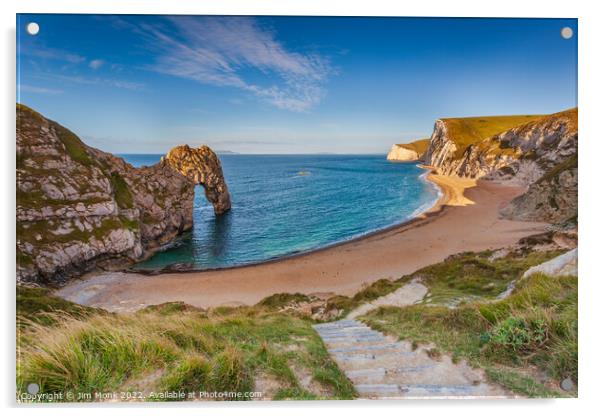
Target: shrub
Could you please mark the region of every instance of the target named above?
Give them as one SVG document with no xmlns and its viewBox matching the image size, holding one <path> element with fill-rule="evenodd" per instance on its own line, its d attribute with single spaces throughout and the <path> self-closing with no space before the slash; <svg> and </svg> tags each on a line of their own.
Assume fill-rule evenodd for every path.
<svg viewBox="0 0 602 416">
<path fill-rule="evenodd" d="M 509 349 L 515 352 L 529 352 L 542 345 L 547 339 L 548 329 L 544 319 L 538 319 L 528 322 L 524 318 L 512 316 L 497 324 L 489 333 L 486 337 L 489 344 L 494 348 Z"/>
<path fill-rule="evenodd" d="M 307 302 L 311 299 L 306 295 L 299 293 L 278 293 L 273 295 L 272 295 L 265 298 L 259 302 L 259 305 L 264 306 L 270 308 L 281 308 L 294 303 Z"/>
</svg>

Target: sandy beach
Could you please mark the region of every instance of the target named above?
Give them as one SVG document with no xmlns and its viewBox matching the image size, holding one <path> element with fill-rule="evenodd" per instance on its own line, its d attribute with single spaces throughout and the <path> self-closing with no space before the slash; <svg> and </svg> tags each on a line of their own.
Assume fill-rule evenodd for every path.
<svg viewBox="0 0 602 416">
<path fill-rule="evenodd" d="M 488 182 L 454 178 L 431 173 L 426 177 L 441 188 L 441 199 L 430 211 L 411 221 L 361 238 L 312 252 L 265 263 L 228 269 L 198 272 L 168 273 L 151 276 L 125 272 L 107 272 L 92 274 L 76 280 L 55 292 L 59 296 L 86 305 L 100 307 L 113 311 L 133 311 L 144 306 L 172 301 L 180 301 L 203 308 L 225 305 L 251 305 L 272 294 L 281 292 L 313 294 L 324 297 L 335 294 L 352 295 L 365 285 L 382 278 L 397 278 L 433 263 L 438 262 L 455 253 L 498 248 L 512 244 L 521 238 L 544 230 L 545 223 L 522 222 L 505 220 L 498 217 L 498 209 L 523 192 L 523 188 L 506 186 Z"/>
</svg>

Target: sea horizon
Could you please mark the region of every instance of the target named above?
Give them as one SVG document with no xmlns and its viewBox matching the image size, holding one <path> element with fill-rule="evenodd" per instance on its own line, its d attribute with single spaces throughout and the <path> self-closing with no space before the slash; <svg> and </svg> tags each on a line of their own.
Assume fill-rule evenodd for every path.
<svg viewBox="0 0 602 416">
<path fill-rule="evenodd" d="M 362 153 L 332 153 L 328 152 L 310 153 L 245 153 L 232 151 L 216 150 L 212 150 L 218 155 L 243 155 L 266 156 L 292 156 L 296 155 L 303 156 L 386 156 L 388 152 L 370 153 L 372 152 Z M 119 157 L 130 156 L 164 156 L 168 152 L 160 153 L 143 153 L 129 152 L 125 153 L 121 152 L 107 152 Z"/>
</svg>

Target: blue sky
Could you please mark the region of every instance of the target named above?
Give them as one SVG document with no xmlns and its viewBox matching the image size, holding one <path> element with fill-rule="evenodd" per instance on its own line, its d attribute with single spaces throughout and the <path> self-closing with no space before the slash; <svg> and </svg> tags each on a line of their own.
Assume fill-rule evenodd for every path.
<svg viewBox="0 0 602 416">
<path fill-rule="evenodd" d="M 485 115 L 550 113 L 577 106 L 577 19 L 488 19 L 151 16 L 40 15 L 22 14 L 17 18 L 17 100 L 70 128 L 91 146 L 115 153 L 163 153 L 178 144 L 209 144 L 213 149 L 250 153 L 385 153 L 392 144 L 429 136 L 436 118 Z M 36 36 L 27 35 L 24 27 L 34 20 L 41 28 Z M 559 33 L 564 26 L 573 28 L 574 36 L 565 40 Z"/>
</svg>

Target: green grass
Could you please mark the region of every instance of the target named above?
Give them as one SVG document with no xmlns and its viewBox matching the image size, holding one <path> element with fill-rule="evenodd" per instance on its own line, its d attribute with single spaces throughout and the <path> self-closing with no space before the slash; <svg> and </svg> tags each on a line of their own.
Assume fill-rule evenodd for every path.
<svg viewBox="0 0 602 416">
<path fill-rule="evenodd" d="M 33 264 L 34 263 L 33 258 L 29 255 L 20 251 L 21 250 L 17 249 L 16 254 L 16 264 L 22 266 L 28 266 Z"/>
<path fill-rule="evenodd" d="M 114 196 L 116 202 L 120 208 L 131 208 L 134 206 L 133 199 L 132 195 L 127 184 L 123 178 L 116 172 L 112 172 L 110 179 L 114 192 Z"/>
<path fill-rule="evenodd" d="M 413 142 L 407 143 L 402 143 L 397 145 L 407 149 L 415 151 L 418 155 L 421 155 L 425 153 L 428 147 L 430 142 L 430 138 L 423 138 L 425 139 L 420 139 Z"/>
<path fill-rule="evenodd" d="M 544 262 L 562 253 L 559 249 L 551 251 L 511 252 L 505 256 L 494 260 L 488 260 L 493 252 L 487 251 L 477 253 L 467 252 L 451 256 L 442 262 L 428 266 L 404 278 L 404 280 L 418 278 L 430 289 L 424 303 L 443 305 L 452 305 L 477 299 L 492 299 L 504 291 L 509 283 L 518 278 L 530 267 Z"/>
<path fill-rule="evenodd" d="M 223 308 L 206 312 L 180 303 L 159 305 L 131 314 L 81 313 L 76 305 L 55 298 L 44 292 L 38 292 L 35 302 L 18 299 L 19 308 L 27 315 L 50 317 L 51 321 L 33 319 L 19 332 L 17 382 L 20 392 L 31 382 L 39 383 L 42 392 L 133 391 L 229 391 L 242 392 L 253 391 L 256 378 L 262 373 L 274 380 L 275 388 L 269 394 L 282 399 L 313 399 L 330 398 L 349 399 L 355 397 L 353 386 L 330 358 L 322 342 L 311 326 L 313 321 L 264 306 L 237 308 Z M 302 374 L 309 374 L 319 390 L 302 384 Z"/>
<path fill-rule="evenodd" d="M 49 294 L 49 290 L 44 288 L 32 288 L 18 285 L 16 288 L 16 307 L 17 326 L 23 327 L 32 322 L 45 325 L 51 325 L 57 322 L 57 314 L 67 314 L 72 316 L 85 317 L 99 313 L 105 313 L 101 310 L 82 306 L 62 299 Z"/>
<path fill-rule="evenodd" d="M 455 142 L 457 149 L 455 153 L 456 158 L 461 157 L 467 147 L 472 144 L 478 143 L 488 138 L 514 127 L 533 121 L 541 119 L 544 115 L 514 115 L 510 116 L 499 116 L 477 117 L 455 118 L 446 118 L 442 119 L 445 123 L 448 130 L 449 137 Z"/>
<path fill-rule="evenodd" d="M 17 205 L 28 208 L 35 208 L 51 207 L 57 209 L 61 207 L 70 206 L 74 205 L 74 201 L 62 199 L 52 199 L 50 198 L 40 190 L 36 190 L 25 192 L 17 188 L 16 197 Z M 92 198 L 83 199 L 79 201 L 87 205 L 106 202 L 110 202 L 110 199 L 99 197 L 90 197 Z M 44 173 L 48 175 L 48 172 Z"/>
<path fill-rule="evenodd" d="M 54 128 L 57 135 L 64 145 L 69 156 L 75 161 L 85 166 L 91 166 L 95 164 L 88 154 L 86 149 L 86 145 L 72 132 L 59 124 L 54 122 L 50 122 Z"/>
<path fill-rule="evenodd" d="M 306 302 L 310 300 L 309 296 L 299 293 L 295 293 L 291 294 L 287 293 L 279 293 L 267 297 L 260 301 L 258 305 L 263 306 L 270 308 L 281 308 L 288 305 L 293 303 Z"/>
<path fill-rule="evenodd" d="M 541 383 L 538 382 L 531 377 L 509 370 L 501 370 L 494 368 L 486 368 L 486 376 L 493 382 L 497 383 L 504 386 L 510 390 L 531 398 L 545 398 L 564 397 L 564 394 L 550 389 Z"/>
<path fill-rule="evenodd" d="M 565 394 L 556 389 L 552 389 L 537 379 L 545 372 L 555 386 L 565 377 L 570 377 L 577 383 L 577 277 L 552 278 L 544 275 L 534 275 L 519 282 L 513 293 L 506 299 L 496 302 L 470 302 L 451 309 L 439 306 L 415 305 L 402 308 L 386 307 L 370 312 L 361 319 L 373 328 L 415 343 L 433 343 L 442 351 L 451 354 L 454 361 L 464 357 L 474 366 L 484 368 L 492 381 L 497 382 L 517 393 L 532 397 L 561 396 Z M 524 325 L 526 336 L 508 337 L 508 331 L 517 329 L 517 321 Z M 535 371 L 526 371 L 533 366 Z"/>
<path fill-rule="evenodd" d="M 395 280 L 389 279 L 380 279 L 367 286 L 351 297 L 339 295 L 328 298 L 327 309 L 335 308 L 343 310 L 345 314 L 361 305 L 391 293 L 413 279 L 419 279 L 429 290 L 424 303 L 431 305 L 453 305 L 476 299 L 492 299 L 504 291 L 509 283 L 519 277 L 531 266 L 544 262 L 562 253 L 562 251 L 554 250 L 550 251 L 512 252 L 501 258 L 489 262 L 492 252 L 488 251 L 476 253 L 472 252 L 466 252 L 451 256 L 442 262 L 431 265 Z"/>
<path fill-rule="evenodd" d="M 48 221 L 34 221 L 26 224 L 18 223 L 16 229 L 18 238 L 23 241 L 28 241 L 38 246 L 46 244 L 68 243 L 75 240 L 80 241 L 87 241 L 93 237 L 100 240 L 107 236 L 112 231 L 118 229 L 138 230 L 138 222 L 129 220 L 124 217 L 106 217 L 99 226 L 89 230 L 81 230 L 73 226 L 71 232 L 66 234 L 55 234 L 51 232 L 52 229 Z M 41 240 L 36 240 L 36 235 L 40 236 Z"/>
<path fill-rule="evenodd" d="M 397 282 L 389 279 L 379 279 L 361 290 L 351 297 L 339 295 L 329 298 L 327 302 L 327 310 L 335 308 L 343 311 L 345 314 L 356 308 L 362 304 L 369 302 L 394 291 L 403 285 L 408 279 L 399 279 Z"/>
</svg>

